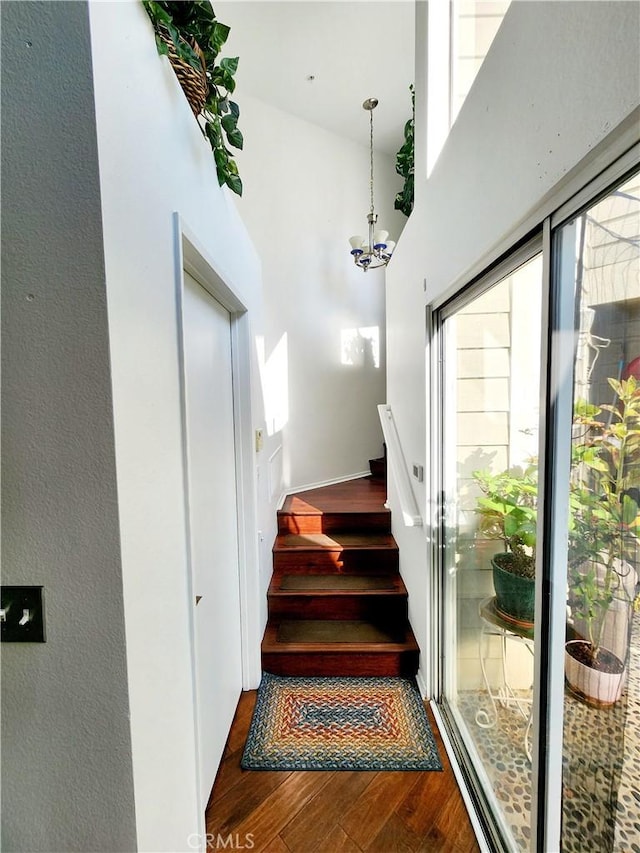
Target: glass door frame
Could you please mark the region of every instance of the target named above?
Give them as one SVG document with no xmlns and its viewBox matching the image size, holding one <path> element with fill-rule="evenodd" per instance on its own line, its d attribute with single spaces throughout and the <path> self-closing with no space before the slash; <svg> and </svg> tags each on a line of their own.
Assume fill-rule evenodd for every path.
<svg viewBox="0 0 640 853">
<path fill-rule="evenodd" d="M 430 405 L 427 436 L 430 465 L 431 592 L 432 650 L 430 664 L 432 705 L 468 806 L 479 818 L 473 822 L 485 850 L 509 849 L 508 837 L 483 793 L 482 782 L 471 762 L 467 746 L 458 735 L 453 715 L 445 700 L 445 660 L 447 620 L 443 556 L 447 532 L 443 500 L 445 485 L 443 455 L 444 321 L 459 309 L 540 251 L 543 259 L 539 444 L 539 473 L 536 585 L 536 630 L 534 644 L 534 681 L 532 777 L 531 850 L 561 850 L 563 725 L 564 697 L 564 643 L 566 619 L 566 572 L 571 434 L 573 415 L 573 377 L 576 339 L 574 289 L 560 283 L 573 277 L 566 274 L 573 258 L 561 251 L 560 229 L 636 171 L 640 163 L 640 143 L 636 143 L 568 199 L 559 193 L 556 209 L 542 219 L 541 226 L 500 257 L 497 262 L 449 296 L 427 306 L 428 398 Z"/>
</svg>

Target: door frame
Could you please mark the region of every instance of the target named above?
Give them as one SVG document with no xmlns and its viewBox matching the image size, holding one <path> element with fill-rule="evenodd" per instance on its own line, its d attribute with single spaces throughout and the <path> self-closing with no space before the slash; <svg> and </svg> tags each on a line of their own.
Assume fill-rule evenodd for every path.
<svg viewBox="0 0 640 853">
<path fill-rule="evenodd" d="M 185 271 L 230 313 L 230 317 L 236 483 L 236 515 L 237 519 L 242 685 L 243 690 L 251 689 L 259 682 L 261 673 L 259 623 L 259 565 L 254 446 L 251 395 L 251 342 L 250 313 L 240 296 L 236 282 L 227 274 L 222 272 L 185 223 L 177 211 L 174 215 L 175 286 L 180 399 L 181 440 L 183 467 L 183 493 L 185 520 L 186 574 L 186 591 L 189 602 L 189 626 L 191 653 L 194 719 L 197 740 L 200 741 L 197 708 L 197 680 L 194 599 L 195 594 L 191 548 L 189 478 L 186 413 L 186 383 L 183 323 L 183 300 Z"/>
</svg>

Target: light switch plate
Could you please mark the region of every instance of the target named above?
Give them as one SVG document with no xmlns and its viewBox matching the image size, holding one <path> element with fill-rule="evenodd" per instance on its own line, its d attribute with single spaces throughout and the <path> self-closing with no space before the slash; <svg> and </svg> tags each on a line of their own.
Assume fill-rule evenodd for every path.
<svg viewBox="0 0 640 853">
<path fill-rule="evenodd" d="M 24 642 L 45 643 L 45 638 L 43 586 L 1 586 L 0 616 L 1 642 Z"/>
</svg>

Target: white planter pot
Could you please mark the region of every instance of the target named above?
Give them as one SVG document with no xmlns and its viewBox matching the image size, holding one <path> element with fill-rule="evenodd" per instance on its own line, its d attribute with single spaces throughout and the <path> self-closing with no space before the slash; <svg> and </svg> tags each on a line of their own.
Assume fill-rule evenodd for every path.
<svg viewBox="0 0 640 853">
<path fill-rule="evenodd" d="M 572 656 L 569 649 L 574 645 L 583 642 L 578 639 L 567 642 L 565 649 L 565 674 L 566 680 L 573 692 L 587 701 L 600 706 L 612 705 L 620 698 L 624 684 L 626 668 L 618 658 L 622 671 L 618 673 L 609 673 L 598 670 L 584 664 Z"/>
</svg>

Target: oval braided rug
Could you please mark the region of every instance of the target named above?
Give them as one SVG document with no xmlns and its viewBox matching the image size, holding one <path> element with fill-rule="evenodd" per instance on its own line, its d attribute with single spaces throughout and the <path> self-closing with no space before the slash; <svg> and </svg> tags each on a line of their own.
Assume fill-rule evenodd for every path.
<svg viewBox="0 0 640 853">
<path fill-rule="evenodd" d="M 443 770 L 428 718 L 417 687 L 413 679 L 388 677 L 282 677 L 265 673 L 262 678 L 241 764 L 244 770 Z"/>
</svg>

